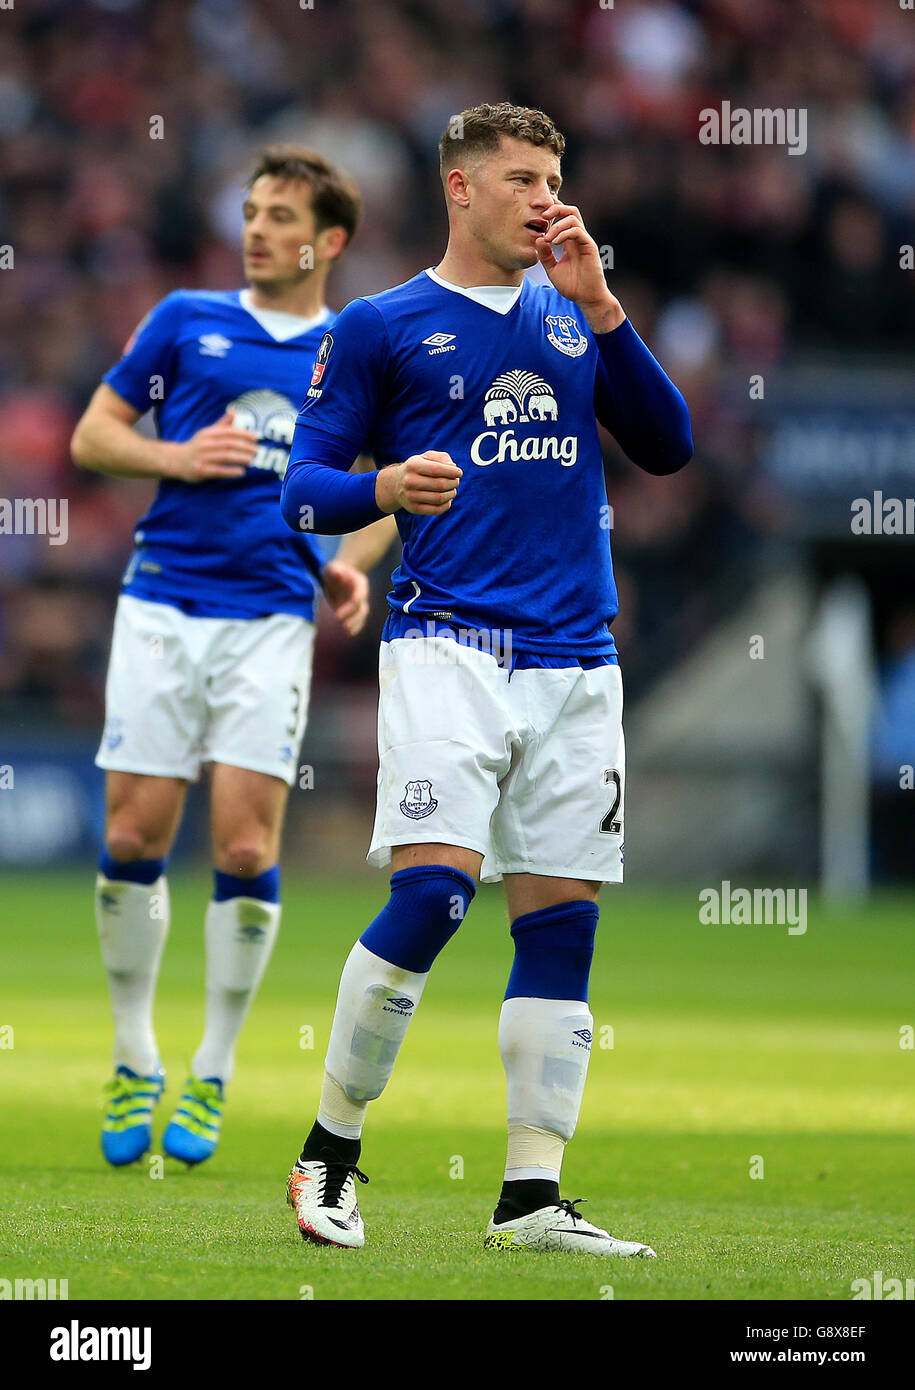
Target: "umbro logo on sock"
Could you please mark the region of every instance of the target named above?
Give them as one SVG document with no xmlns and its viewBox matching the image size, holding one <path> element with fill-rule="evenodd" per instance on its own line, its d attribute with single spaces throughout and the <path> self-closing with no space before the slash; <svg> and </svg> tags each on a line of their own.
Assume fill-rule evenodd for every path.
<svg viewBox="0 0 915 1390">
<path fill-rule="evenodd" d="M 265 928 L 256 924 L 241 925 L 238 930 L 238 939 L 250 942 L 256 942 L 262 940 L 266 934 Z"/>
<path fill-rule="evenodd" d="M 393 1012 L 406 1016 L 414 1007 L 414 1002 L 410 999 L 406 997 L 389 997 L 382 1011 Z"/>
</svg>

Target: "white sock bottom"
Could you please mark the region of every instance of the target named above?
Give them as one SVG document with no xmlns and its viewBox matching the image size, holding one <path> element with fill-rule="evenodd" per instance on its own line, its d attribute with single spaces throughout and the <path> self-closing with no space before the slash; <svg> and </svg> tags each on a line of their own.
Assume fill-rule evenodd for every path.
<svg viewBox="0 0 915 1390">
<path fill-rule="evenodd" d="M 357 1140 L 361 1138 L 368 1106 L 368 1102 L 355 1102 L 349 1099 L 342 1087 L 325 1071 L 317 1117 L 318 1122 L 331 1133 L 343 1138 Z"/>
<path fill-rule="evenodd" d="M 217 1077 L 226 1085 L 233 1075 L 235 1046 L 246 1016 L 269 961 L 279 928 L 281 905 L 258 899 L 239 897 L 209 903 L 205 921 L 206 965 L 206 1012 L 204 1037 L 192 1061 L 192 1073 L 199 1078 Z"/>
<path fill-rule="evenodd" d="M 565 1145 L 565 1141 L 557 1134 L 533 1126 L 521 1125 L 509 1125 L 506 1165 L 504 1177 L 506 1181 L 537 1179 L 559 1181 Z"/>
<path fill-rule="evenodd" d="M 143 1076 L 152 1075 L 158 1063 L 159 1055 L 153 1025 L 153 1002 L 161 957 L 169 926 L 169 899 L 166 879 L 162 877 L 149 886 L 123 880 L 110 880 L 100 873 L 96 879 L 95 910 L 102 957 L 108 976 L 115 1035 L 113 1057 L 115 1068 L 122 1065 Z"/>
</svg>

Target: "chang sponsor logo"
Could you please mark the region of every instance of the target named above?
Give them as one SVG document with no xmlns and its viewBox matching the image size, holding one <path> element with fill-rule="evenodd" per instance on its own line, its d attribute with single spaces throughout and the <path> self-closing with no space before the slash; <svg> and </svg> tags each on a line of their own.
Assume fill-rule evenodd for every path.
<svg viewBox="0 0 915 1390">
<path fill-rule="evenodd" d="M 229 404 L 228 409 L 234 412 L 233 424 L 235 428 L 250 431 L 260 440 L 257 450 L 247 467 L 275 472 L 281 479 L 285 473 L 294 432 L 297 412 L 292 402 L 280 393 L 267 389 L 256 389 L 245 392 Z"/>
<path fill-rule="evenodd" d="M 536 373 L 515 369 L 498 376 L 485 393 L 482 410 L 487 429 L 476 436 L 471 445 L 469 458 L 478 466 L 485 467 L 497 462 L 546 459 L 556 460 L 564 467 L 574 466 L 578 456 L 578 440 L 576 435 L 563 436 L 527 434 L 519 437 L 514 428 L 494 428 L 558 420 L 558 404 L 551 386 Z"/>
</svg>

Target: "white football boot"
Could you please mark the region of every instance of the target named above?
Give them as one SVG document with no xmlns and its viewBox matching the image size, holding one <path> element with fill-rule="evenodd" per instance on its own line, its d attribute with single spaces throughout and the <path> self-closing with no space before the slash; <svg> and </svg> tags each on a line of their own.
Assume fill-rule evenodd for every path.
<svg viewBox="0 0 915 1390">
<path fill-rule="evenodd" d="M 307 1161 L 297 1160 L 287 1182 L 287 1203 L 295 1212 L 303 1239 L 324 1245 L 328 1244 L 348 1248 L 362 1248 L 365 1243 L 364 1227 L 357 1203 L 355 1178 L 366 1184 L 369 1180 L 356 1165 L 338 1162 L 330 1150 L 324 1149 L 329 1161 L 313 1160 Z"/>
<path fill-rule="evenodd" d="M 589 1223 L 575 1208 L 576 1203 L 585 1199 L 575 1199 L 575 1203 L 564 1199 L 557 1205 L 542 1208 L 532 1213 L 497 1224 L 491 1218 L 485 1234 L 484 1247 L 503 1250 L 517 1248 L 539 1251 L 563 1250 L 578 1251 L 601 1256 L 626 1257 L 631 1256 L 656 1257 L 655 1251 L 649 1246 L 641 1243 L 616 1239 L 606 1231 Z"/>
</svg>

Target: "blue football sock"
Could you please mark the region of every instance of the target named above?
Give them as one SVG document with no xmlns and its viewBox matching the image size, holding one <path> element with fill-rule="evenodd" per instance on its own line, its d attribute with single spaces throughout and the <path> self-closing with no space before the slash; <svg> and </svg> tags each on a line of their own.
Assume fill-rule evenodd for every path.
<svg viewBox="0 0 915 1390">
<path fill-rule="evenodd" d="M 273 903 L 280 902 L 280 870 L 277 864 L 259 874 L 250 878 L 241 877 L 218 870 L 214 870 L 214 887 L 213 900 L 219 902 L 239 897 L 247 897 Z"/>
<path fill-rule="evenodd" d="M 599 911 L 597 904 L 583 901 L 560 904 L 520 916 L 512 923 L 511 932 L 515 945 L 515 954 L 505 999 L 524 997 L 588 1001 L 588 984 Z"/>
<path fill-rule="evenodd" d="M 101 874 L 112 881 L 126 881 L 148 886 L 152 885 L 163 874 L 168 857 L 163 857 L 125 862 L 118 862 L 104 846 L 99 855 L 98 867 Z"/>
<path fill-rule="evenodd" d="M 474 880 L 462 871 L 446 865 L 414 866 L 394 873 L 391 878 L 391 895 L 387 904 L 359 938 L 364 947 L 382 959 L 402 969 L 421 974 L 429 971 L 435 959 L 459 927 L 476 892 Z"/>
</svg>

